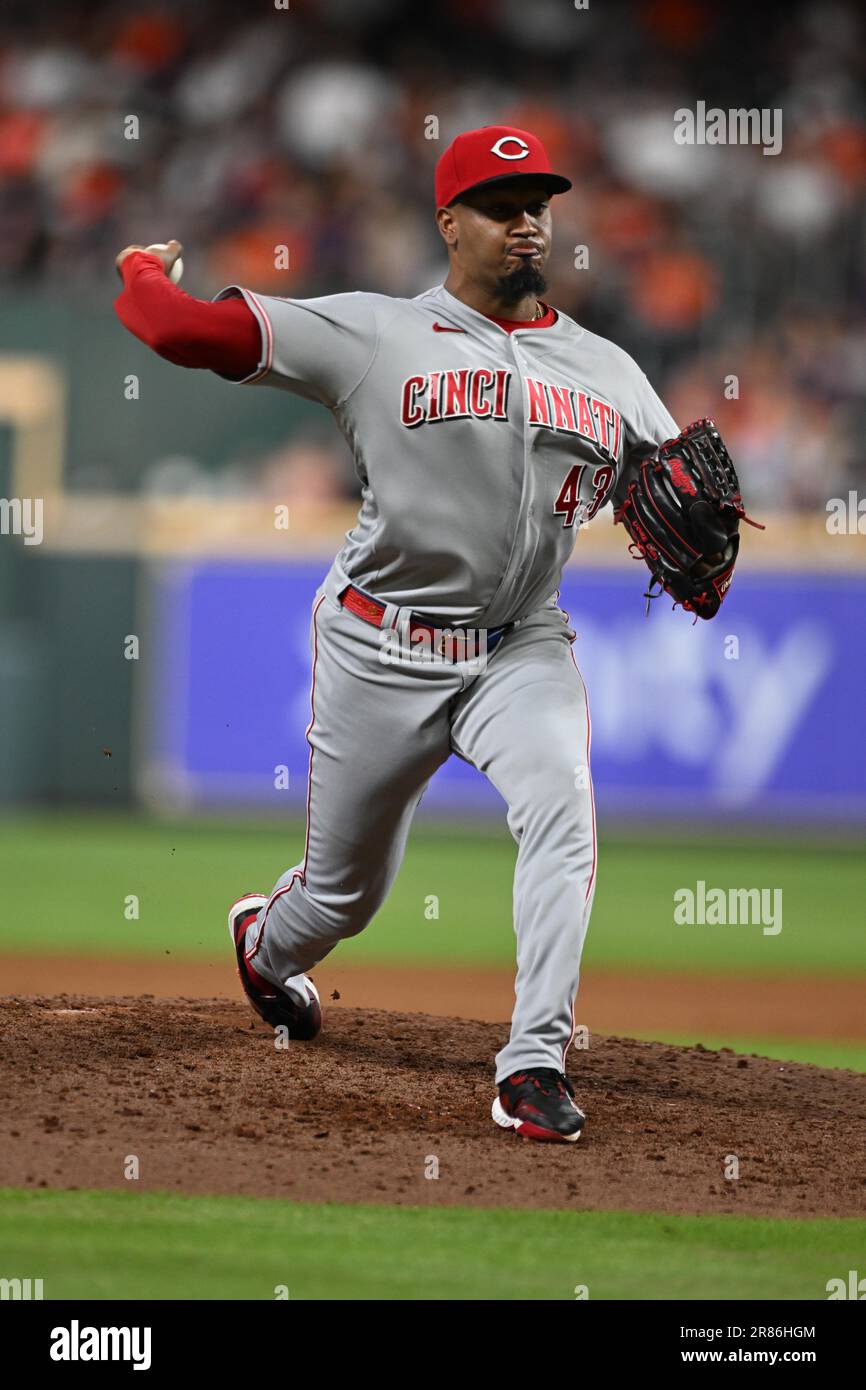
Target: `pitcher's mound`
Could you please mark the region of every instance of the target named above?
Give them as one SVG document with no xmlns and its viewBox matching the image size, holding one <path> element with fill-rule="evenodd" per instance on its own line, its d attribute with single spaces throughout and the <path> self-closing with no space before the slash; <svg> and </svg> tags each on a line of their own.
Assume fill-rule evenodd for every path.
<svg viewBox="0 0 866 1390">
<path fill-rule="evenodd" d="M 4 1062 L 0 1084 L 0 1186 L 154 1189 L 377 1203 L 562 1208 L 607 1208 L 797 1216 L 866 1215 L 866 1080 L 856 1073 L 609 1037 L 592 1037 L 588 1050 L 571 1050 L 568 1065 L 588 1126 L 578 1145 L 533 1144 L 497 1128 L 490 1119 L 494 1055 L 507 1039 L 507 1025 L 369 1010 L 332 1009 L 319 1040 L 280 1047 L 244 1004 L 213 1000 L 62 998 L 0 1000 Z"/>
</svg>

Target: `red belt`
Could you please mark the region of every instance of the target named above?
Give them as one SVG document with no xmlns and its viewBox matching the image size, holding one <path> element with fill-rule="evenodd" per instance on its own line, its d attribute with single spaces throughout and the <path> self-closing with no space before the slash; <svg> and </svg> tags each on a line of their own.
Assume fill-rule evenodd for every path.
<svg viewBox="0 0 866 1390">
<path fill-rule="evenodd" d="M 410 614 L 408 622 L 408 639 L 417 643 L 422 639 L 426 640 L 431 650 L 453 662 L 465 660 L 467 639 L 471 636 L 473 643 L 472 657 L 477 655 L 479 629 L 471 629 L 466 632 L 456 628 L 442 628 L 422 621 Z M 342 606 L 363 620 L 378 628 L 382 627 L 387 605 L 360 590 L 353 585 L 349 585 L 339 596 Z M 513 624 L 509 624 L 486 632 L 486 652 L 490 652 Z"/>
</svg>

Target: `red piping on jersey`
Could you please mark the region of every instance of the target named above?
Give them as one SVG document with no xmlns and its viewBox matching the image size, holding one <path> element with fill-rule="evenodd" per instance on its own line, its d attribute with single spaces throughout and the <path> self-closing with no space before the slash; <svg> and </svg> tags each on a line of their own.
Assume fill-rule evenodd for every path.
<svg viewBox="0 0 866 1390">
<path fill-rule="evenodd" d="M 265 375 L 271 370 L 273 359 L 274 337 L 272 325 L 268 314 L 258 297 L 251 291 L 246 291 L 261 316 L 264 325 L 266 346 L 264 355 L 265 359 L 261 369 L 254 376 L 250 377 L 246 384 L 251 384 Z"/>
<path fill-rule="evenodd" d="M 570 654 L 583 688 L 586 708 L 587 722 L 586 761 L 590 794 L 593 854 L 591 870 L 584 898 L 584 909 L 589 901 L 596 877 L 597 861 L 597 841 L 596 818 L 593 783 L 590 767 L 591 733 L 591 723 L 587 688 L 574 656 L 573 647 Z M 566 1056 L 572 1044 L 576 1030 L 575 1011 L 575 996 L 571 1001 L 571 1029 L 569 1037 L 562 1050 L 562 1059 L 561 1070 L 565 1074 Z M 567 621 L 571 621 L 566 613 Z"/>
<path fill-rule="evenodd" d="M 597 840 L 596 815 L 593 784 L 590 766 L 591 738 L 591 722 L 587 687 L 577 664 L 572 646 L 570 654 L 583 688 L 587 717 L 586 764 L 588 773 L 590 795 L 593 855 L 590 875 L 585 893 L 584 908 L 589 901 L 596 877 L 597 863 Z M 575 1008 L 576 996 L 572 996 L 570 1007 L 571 1028 L 568 1039 L 562 1049 L 561 1071 L 565 1074 L 567 1053 L 572 1044 L 576 1030 Z M 566 622 L 571 625 L 570 615 L 563 609 Z M 555 599 L 558 603 L 561 592 L 557 589 Z"/>
<path fill-rule="evenodd" d="M 586 761 L 591 801 L 593 852 L 593 860 L 589 883 L 586 890 L 584 902 L 588 901 L 595 877 L 597 856 L 596 821 L 594 791 L 590 767 L 591 735 L 591 721 L 587 687 L 577 664 L 572 645 L 570 654 L 583 688 L 587 719 Z M 567 624 L 571 625 L 570 615 L 563 609 Z M 561 590 L 557 589 L 555 597 L 558 602 Z"/>
<path fill-rule="evenodd" d="M 585 905 L 588 901 L 595 882 L 597 860 L 597 849 L 596 818 L 593 782 L 590 767 L 591 729 L 591 721 L 587 688 L 578 667 L 572 650 L 572 658 L 576 669 L 583 685 L 587 718 L 587 732 L 586 755 L 590 794 L 592 819 L 593 860 L 589 882 L 585 894 Z"/>
<path fill-rule="evenodd" d="M 247 959 L 250 960 L 258 951 L 261 943 L 268 913 L 276 900 L 290 891 L 296 880 L 305 886 L 309 845 L 313 758 L 314 750 L 310 737 L 315 721 L 315 685 L 318 648 L 317 615 L 320 607 L 325 598 L 323 593 L 316 603 L 313 610 L 313 657 L 310 694 L 311 716 L 305 736 L 310 746 L 306 808 L 306 826 L 304 859 L 301 867 L 294 870 L 289 883 L 278 889 L 272 894 L 265 907 L 256 941 Z"/>
</svg>

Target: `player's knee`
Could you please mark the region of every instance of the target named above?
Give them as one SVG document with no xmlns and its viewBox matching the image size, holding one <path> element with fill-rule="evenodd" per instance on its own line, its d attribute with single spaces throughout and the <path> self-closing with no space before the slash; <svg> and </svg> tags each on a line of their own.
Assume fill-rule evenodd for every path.
<svg viewBox="0 0 866 1390">
<path fill-rule="evenodd" d="M 347 939 L 358 935 L 364 930 L 374 916 L 373 912 L 360 914 L 355 910 L 344 912 L 338 916 L 337 926 L 341 937 Z"/>
<path fill-rule="evenodd" d="M 358 935 L 365 929 L 381 906 L 386 894 L 380 890 L 369 889 L 365 891 L 341 895 L 328 899 L 326 910 L 332 928 L 338 931 L 342 939 Z"/>
<path fill-rule="evenodd" d="M 591 833 L 593 817 L 592 784 L 588 766 L 578 760 L 573 766 L 551 769 L 544 775 L 522 783 L 510 807 L 509 825 L 518 841 L 528 831 L 566 841 L 582 842 Z"/>
</svg>

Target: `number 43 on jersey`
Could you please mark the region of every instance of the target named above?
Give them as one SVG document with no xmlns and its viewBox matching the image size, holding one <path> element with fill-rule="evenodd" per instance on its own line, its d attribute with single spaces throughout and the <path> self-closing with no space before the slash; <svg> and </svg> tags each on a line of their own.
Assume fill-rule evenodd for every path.
<svg viewBox="0 0 866 1390">
<path fill-rule="evenodd" d="M 594 470 L 592 477 L 593 494 L 590 500 L 581 499 L 580 487 L 584 471 L 589 465 L 583 463 L 572 466 L 564 481 L 553 508 L 554 514 L 564 516 L 563 527 L 567 528 L 574 525 L 576 517 L 579 513 L 581 524 L 590 521 L 595 515 L 605 500 L 615 476 L 615 468 L 608 464 L 597 466 Z"/>
</svg>

